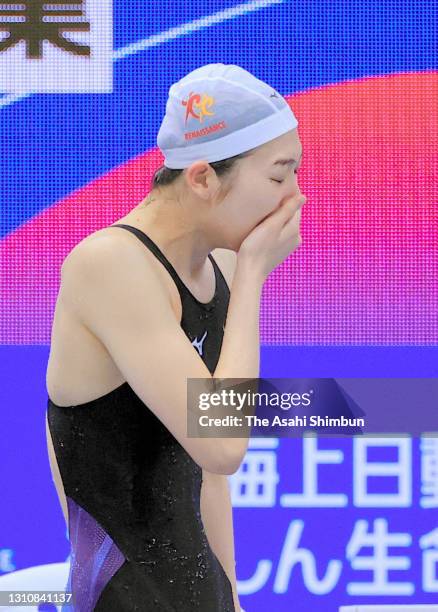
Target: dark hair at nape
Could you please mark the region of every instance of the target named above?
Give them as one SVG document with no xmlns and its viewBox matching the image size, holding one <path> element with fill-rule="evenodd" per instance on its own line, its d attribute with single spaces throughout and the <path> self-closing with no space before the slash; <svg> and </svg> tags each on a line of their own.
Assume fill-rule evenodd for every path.
<svg viewBox="0 0 438 612">
<path fill-rule="evenodd" d="M 179 176 L 183 173 L 184 169 L 172 169 L 162 165 L 154 174 L 151 183 L 151 189 L 172 184 Z M 224 176 L 231 172 L 237 160 L 248 157 L 253 152 L 250 150 L 229 158 L 209 163 L 219 177 Z"/>
</svg>

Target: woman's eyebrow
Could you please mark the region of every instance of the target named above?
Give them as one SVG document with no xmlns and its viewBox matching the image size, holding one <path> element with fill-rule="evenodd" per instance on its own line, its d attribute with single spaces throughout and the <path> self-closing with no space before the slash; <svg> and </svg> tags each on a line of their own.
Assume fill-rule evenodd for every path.
<svg viewBox="0 0 438 612">
<path fill-rule="evenodd" d="M 298 163 L 297 160 L 296 160 L 292 158 L 281 158 L 272 163 L 274 164 L 272 165 L 285 165 L 293 163 Z M 303 152 L 301 152 L 300 157 L 299 155 L 298 161 L 301 159 Z"/>
</svg>

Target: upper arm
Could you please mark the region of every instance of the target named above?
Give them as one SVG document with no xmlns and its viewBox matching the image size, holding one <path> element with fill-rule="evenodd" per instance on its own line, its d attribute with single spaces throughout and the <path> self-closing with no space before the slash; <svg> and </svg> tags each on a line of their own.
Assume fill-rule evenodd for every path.
<svg viewBox="0 0 438 612">
<path fill-rule="evenodd" d="M 174 314 L 169 296 L 159 275 L 136 244 L 128 240 L 115 240 L 111 237 L 105 236 L 82 244 L 76 253 L 71 253 L 63 271 L 66 287 L 64 291 L 66 298 L 75 310 L 83 323 L 104 345 L 118 368 L 135 393 L 162 422 L 198 465 L 212 472 L 221 473 L 232 473 L 235 461 L 227 455 L 223 438 L 188 438 L 187 433 L 187 378 L 212 379 L 210 372 L 182 329 Z"/>
</svg>

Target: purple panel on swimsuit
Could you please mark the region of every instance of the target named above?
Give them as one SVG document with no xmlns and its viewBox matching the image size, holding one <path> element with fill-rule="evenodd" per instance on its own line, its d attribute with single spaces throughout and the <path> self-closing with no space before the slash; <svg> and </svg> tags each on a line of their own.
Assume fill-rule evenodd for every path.
<svg viewBox="0 0 438 612">
<path fill-rule="evenodd" d="M 125 561 L 124 555 L 106 532 L 94 518 L 72 499 L 67 496 L 69 520 L 69 528 L 71 551 L 71 562 L 69 576 L 66 591 L 73 593 L 74 605 L 65 605 L 61 610 L 80 612 L 89 612 L 94 609 L 96 603 L 102 591 L 111 578 Z"/>
</svg>

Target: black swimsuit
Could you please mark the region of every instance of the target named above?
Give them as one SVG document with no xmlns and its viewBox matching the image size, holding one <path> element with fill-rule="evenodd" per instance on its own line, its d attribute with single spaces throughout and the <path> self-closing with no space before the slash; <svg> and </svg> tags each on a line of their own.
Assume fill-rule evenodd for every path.
<svg viewBox="0 0 438 612">
<path fill-rule="evenodd" d="M 148 612 L 234 612 L 231 582 L 208 543 L 200 515 L 200 496 L 202 470 L 149 408 L 140 400 L 128 383 L 124 383 L 103 396 L 79 405 L 62 407 L 56 405 L 48 398 L 48 423 L 67 500 L 71 562 L 67 590 L 73 593 L 76 605 L 64 608 L 78 612 L 129 612 L 134 610 Z M 198 301 L 183 283 L 170 263 L 154 242 L 138 228 L 118 223 L 110 227 L 123 227 L 135 234 L 165 266 L 178 287 L 182 303 L 182 328 L 213 375 L 219 358 L 230 294 L 228 286 L 213 257 L 209 255 L 215 270 L 216 288 L 214 298 L 207 304 Z"/>
</svg>

